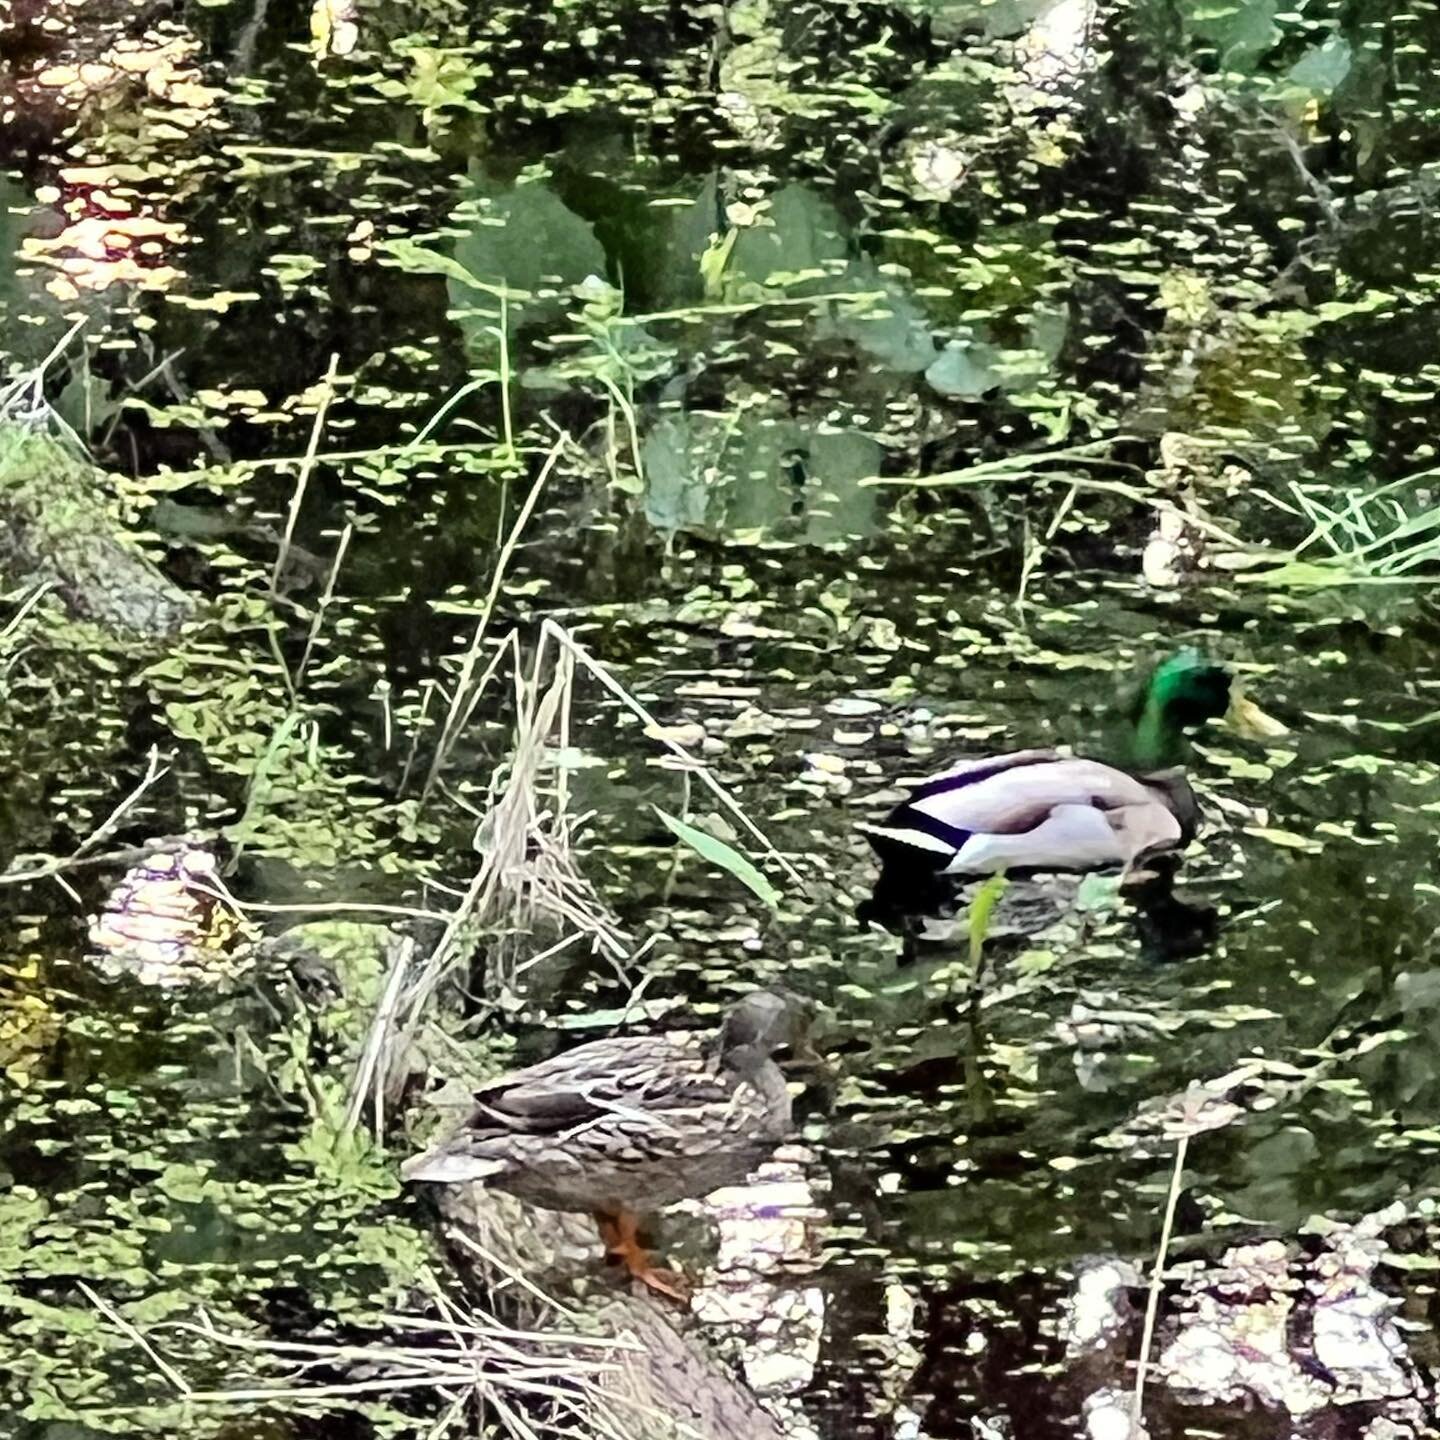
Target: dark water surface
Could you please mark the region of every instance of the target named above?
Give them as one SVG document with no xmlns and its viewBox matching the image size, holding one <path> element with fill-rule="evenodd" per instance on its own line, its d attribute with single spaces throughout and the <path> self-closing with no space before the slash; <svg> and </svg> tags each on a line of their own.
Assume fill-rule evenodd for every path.
<svg viewBox="0 0 1440 1440">
<path fill-rule="evenodd" d="M 0 275 L 5 351 L 31 364 L 84 312 L 84 335 L 48 377 L 172 577 L 212 603 L 216 621 L 163 648 L 97 637 L 42 606 L 3 652 L 4 854 L 70 854 L 142 779 L 152 744 L 172 766 L 104 847 L 217 830 L 236 896 L 275 905 L 319 899 L 448 908 L 475 866 L 471 835 L 513 720 L 506 686 L 488 691 L 423 803 L 420 790 L 499 549 L 557 437 L 565 437 L 499 595 L 485 651 L 553 616 L 665 724 L 703 726 L 705 759 L 800 874 L 773 915 L 721 872 L 675 860 L 650 806 L 679 811 L 683 784 L 627 709 L 582 674 L 569 746 L 583 870 L 646 952 L 621 975 L 580 948 L 484 1044 L 538 1052 L 554 1018 L 621 1004 L 643 974 L 648 996 L 712 1008 L 751 983 L 780 979 L 826 1003 L 831 1077 L 805 1093 L 805 1135 L 829 1175 L 826 1340 L 804 1410 L 824 1438 L 897 1434 L 897 1395 L 931 1436 L 1079 1434 L 1078 1398 L 1055 1381 L 1054 1308 L 1081 1256 L 1153 1253 L 1172 1155 L 1114 1138 L 1145 1104 L 1259 1058 L 1314 1079 L 1190 1146 L 1181 1230 L 1288 1234 L 1318 1211 L 1353 1217 L 1434 1186 L 1440 992 L 1428 981 L 1440 918 L 1440 620 L 1427 579 L 1436 453 L 1435 6 L 1102 8 L 1067 102 L 1024 88 L 1033 5 L 628 5 L 386 5 L 361 12 L 358 53 L 315 67 L 297 6 L 183 5 L 145 22 L 193 39 L 201 78 L 222 92 L 192 129 L 165 130 L 166 99 L 123 97 L 16 133 L 6 187 L 13 241 L 56 231 L 54 208 L 32 198 L 68 164 L 139 161 L 134 193 L 183 230 L 169 284 L 55 299 L 33 262 Z M 194 1433 L 255 1437 L 407 1432 L 404 1423 L 179 1410 L 165 1382 L 78 1290 L 82 1281 L 142 1328 L 207 1311 L 270 1336 L 367 1335 L 434 1258 L 427 1216 L 396 1182 L 396 1155 L 329 1153 L 316 1113 L 344 1093 L 284 966 L 268 961 L 241 983 L 167 991 L 96 975 L 84 927 L 123 865 L 5 889 L 0 1271 L 9 1434 L 19 1440 Z M 1203 738 L 1192 770 L 1209 822 L 1180 894 L 1219 913 L 1215 933 L 1190 946 L 1101 901 L 1029 939 L 997 939 L 977 1025 L 960 942 L 901 967 L 899 941 L 854 922 L 874 870 L 853 821 L 877 818 L 894 783 L 968 752 L 1100 741 L 1104 716 L 1140 667 L 1183 643 L 1225 658 L 1287 735 Z M 1279 557 L 1338 515 L 1307 561 L 1350 552 L 1341 569 L 1263 584 L 1212 565 L 1176 586 L 1141 568 L 1159 504 L 1210 523 L 1186 533 L 1195 559 L 1226 549 L 1214 529 Z M 1102 447 L 937 490 L 860 485 L 1100 442 Z M 271 577 L 330 357 L 338 377 L 277 595 Z M 1164 1412 L 1153 1433 L 1288 1434 L 1273 1416 Z M 902 1284 L 918 1306 L 910 1373 L 885 1348 L 887 1288 Z M 233 1357 L 189 1339 L 193 1382 L 244 1381 Z M 111 43 L 70 16 L 54 64 Z M 293 702 L 279 664 L 297 673 L 327 583 L 334 584 Z M 38 63 L 17 45 L 8 84 Z M 1082 1033 L 1078 1005 L 1113 1027 Z M 1175 435 L 1201 448 L 1171 465 Z"/>
</svg>

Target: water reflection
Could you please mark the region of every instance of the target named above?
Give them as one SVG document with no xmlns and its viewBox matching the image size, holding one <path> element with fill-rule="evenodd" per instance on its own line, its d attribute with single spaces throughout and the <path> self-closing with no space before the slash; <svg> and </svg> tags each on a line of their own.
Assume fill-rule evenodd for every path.
<svg viewBox="0 0 1440 1440">
<path fill-rule="evenodd" d="M 718 1253 L 704 1285 L 693 1295 L 692 1310 L 706 1326 L 736 1330 L 745 1337 L 742 1364 L 747 1381 L 760 1395 L 789 1395 L 803 1391 L 812 1378 L 825 1327 L 826 1299 L 823 1288 L 802 1283 L 819 1270 L 825 1211 L 817 1203 L 810 1176 L 816 1159 L 801 1149 L 783 1149 L 744 1186 L 728 1187 L 708 1196 L 704 1207 L 718 1227 Z"/>
<path fill-rule="evenodd" d="M 705 799 L 598 685 L 579 683 L 565 784 L 594 819 L 578 862 L 641 941 L 612 968 L 575 947 L 530 995 L 484 994 L 482 936 L 450 1049 L 490 1069 L 568 1020 L 624 1010 L 636 985 L 683 1006 L 780 973 L 835 1006 L 835 1103 L 806 1123 L 824 1204 L 793 1174 L 722 1214 L 716 1314 L 769 1326 L 750 1373 L 823 1437 L 1112 1434 L 1130 1376 L 1066 1353 L 1059 1317 L 1073 1287 L 1094 1302 L 1084 1256 L 1124 1273 L 1154 1251 L 1170 1152 L 1132 1124 L 1199 1076 L 1260 1076 L 1244 1121 L 1195 1141 L 1182 1216 L 1230 1278 L 1171 1283 L 1166 1302 L 1205 1324 L 1166 1336 L 1150 1434 L 1275 1432 L 1254 1397 L 1295 1396 L 1316 1427 L 1361 1424 L 1333 1408 L 1407 1399 L 1385 1264 L 1296 1256 L 1290 1236 L 1313 1213 L 1356 1216 L 1434 1181 L 1439 1009 L 1433 983 L 1436 627 L 1417 591 L 1433 438 L 1433 16 L 1357 9 L 1183 9 L 1153 35 L 1143 15 L 1060 6 L 727 6 L 371 8 L 354 54 L 316 66 L 288 12 L 193 6 L 186 32 L 89 7 L 17 6 L 5 47 L 6 247 L 24 258 L 0 278 L 7 357 L 36 359 L 64 332 L 55 307 L 92 295 L 90 368 L 61 356 L 45 384 L 107 471 L 96 483 L 172 576 L 221 618 L 155 657 L 70 629 L 50 606 L 7 612 L 0 654 L 10 846 L 68 855 L 105 819 L 152 742 L 177 752 L 175 776 L 120 841 L 213 826 L 244 850 L 242 898 L 281 905 L 386 899 L 437 915 L 474 873 L 474 818 L 507 751 L 509 692 L 456 697 L 511 625 L 560 614 L 716 773 L 805 876 L 770 910 L 730 877 L 656 848 L 654 811 Z M 278 1326 L 266 1297 L 304 1285 L 306 1324 L 373 1323 L 433 1252 L 382 1151 L 332 1143 L 352 1062 L 344 1014 L 301 1024 L 284 977 L 174 995 L 175 964 L 205 929 L 176 873 L 117 865 L 61 888 L 10 886 L 0 1060 L 7 1073 L 4 1318 L 25 1367 L 5 1401 L 19 1437 L 133 1422 L 83 1418 L 95 1403 L 154 1401 L 127 1345 L 96 1333 L 70 1282 L 94 1280 L 143 1325 L 200 1299 L 239 1325 Z M 1257 668 L 1294 720 L 1295 749 L 1205 746 L 1194 769 L 1214 831 L 1177 888 L 1110 899 L 1015 885 L 993 921 L 982 993 L 971 999 L 962 911 L 914 936 L 913 964 L 847 913 L 874 878 L 851 827 L 894 773 L 1024 742 L 1080 746 L 1136 656 L 1183 641 L 1210 644 Z M 490 596 L 496 559 L 559 428 L 562 456 Z M 451 705 L 467 714 L 442 784 L 417 792 Z M 313 561 L 308 588 L 274 586 L 279 536 Z M 81 959 L 92 914 L 99 949 L 124 948 L 124 973 L 99 980 Z M 753 1246 L 798 1255 L 796 1271 L 738 1265 Z M 1280 1344 L 1299 1313 L 1316 1332 L 1303 1363 Z M 331 355 L 342 380 L 305 456 Z M 169 1414 L 132 1421 L 150 1435 L 211 1424 Z M 23 245 L 18 214 L 46 206 L 51 228 Z M 949 472 L 944 490 L 864 483 Z M 1417 1334 L 1434 1319 L 1414 1288 L 1403 1317 Z M 1335 560 L 1388 575 L 1358 586 Z"/>
</svg>

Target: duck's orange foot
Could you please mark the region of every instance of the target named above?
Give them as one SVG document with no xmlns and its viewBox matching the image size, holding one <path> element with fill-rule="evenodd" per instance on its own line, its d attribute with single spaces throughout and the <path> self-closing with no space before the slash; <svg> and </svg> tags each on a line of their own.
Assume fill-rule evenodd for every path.
<svg viewBox="0 0 1440 1440">
<path fill-rule="evenodd" d="M 634 1278 L 653 1290 L 682 1304 L 688 1306 L 692 1293 L 690 1285 L 680 1273 L 674 1270 L 653 1267 L 646 1265 L 644 1269 L 631 1271 Z"/>
<path fill-rule="evenodd" d="M 678 1272 L 653 1266 L 648 1254 L 639 1241 L 637 1218 L 631 1212 L 621 1211 L 615 1214 L 596 1214 L 596 1221 L 608 1254 L 625 1267 L 631 1277 L 655 1291 L 683 1304 L 688 1304 L 691 1292 L 689 1285 Z"/>
<path fill-rule="evenodd" d="M 1121 888 L 1139 888 L 1161 879 L 1161 872 L 1157 870 L 1141 868 L 1136 868 L 1123 871 L 1118 878 L 1117 884 Z"/>
</svg>

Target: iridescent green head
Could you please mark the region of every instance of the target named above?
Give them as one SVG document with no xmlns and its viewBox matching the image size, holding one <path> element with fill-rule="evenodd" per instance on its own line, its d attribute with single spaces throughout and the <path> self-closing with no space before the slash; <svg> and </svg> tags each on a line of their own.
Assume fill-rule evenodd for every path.
<svg viewBox="0 0 1440 1440">
<path fill-rule="evenodd" d="M 1133 731 L 1131 762 L 1139 770 L 1161 769 L 1182 763 L 1188 752 L 1186 732 L 1226 715 L 1232 702 L 1232 676 L 1229 670 L 1192 650 L 1184 650 L 1164 661 L 1153 671 L 1132 712 Z"/>
</svg>

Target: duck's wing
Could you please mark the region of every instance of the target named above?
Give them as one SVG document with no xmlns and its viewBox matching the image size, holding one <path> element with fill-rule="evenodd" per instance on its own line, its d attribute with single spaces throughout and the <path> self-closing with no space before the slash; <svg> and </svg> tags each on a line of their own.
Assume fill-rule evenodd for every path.
<svg viewBox="0 0 1440 1440">
<path fill-rule="evenodd" d="M 1180 826 L 1183 839 L 1188 842 L 1198 829 L 1201 818 L 1201 811 L 1195 792 L 1181 769 L 1175 768 L 1146 774 L 1142 778 L 1147 789 L 1155 793 L 1160 802 L 1174 815 Z"/>
<path fill-rule="evenodd" d="M 858 824 L 882 859 L 912 857 L 917 851 L 930 856 L 937 865 L 949 859 L 972 834 L 969 812 L 975 792 L 1025 767 L 1050 765 L 1060 759 L 1054 751 L 1036 749 L 963 761 L 910 787 L 910 794 L 880 825 Z"/>
<path fill-rule="evenodd" d="M 925 779 L 910 787 L 908 805 L 940 795 L 955 794 L 998 775 L 1023 767 L 1054 762 L 1061 759 L 1057 752 L 1047 749 L 1030 749 L 997 756 L 983 757 L 959 762 L 945 771 Z"/>
<path fill-rule="evenodd" d="M 1130 865 L 1142 854 L 1174 847 L 1181 839 L 1181 825 L 1160 802 L 1153 801 L 1104 809 L 1091 804 L 1059 804 L 1048 810 L 1031 829 L 1010 833 L 977 833 L 962 845 L 946 868 L 946 873 L 979 875 L 1004 870 L 1069 870 L 1084 871 Z"/>
<path fill-rule="evenodd" d="M 1154 791 L 1124 771 L 1090 759 L 1049 757 L 981 776 L 957 788 L 938 789 L 911 800 L 905 808 L 913 814 L 931 818 L 968 833 L 1008 834 L 1031 830 L 1056 808 L 1064 806 L 1091 806 L 1106 811 L 1127 805 L 1158 804 Z"/>
<path fill-rule="evenodd" d="M 580 1135 L 586 1136 L 589 1150 L 630 1146 L 637 1130 L 667 1129 L 680 1111 L 724 1103 L 728 1096 L 723 1080 L 706 1060 L 698 1035 L 623 1038 L 592 1042 L 538 1064 L 498 1077 L 475 1093 L 475 1105 L 467 1120 L 434 1146 L 401 1166 L 404 1179 L 453 1183 L 489 1179 L 533 1164 L 536 1156 L 553 1157 Z"/>
<path fill-rule="evenodd" d="M 722 1090 L 719 1076 L 705 1062 L 697 1036 L 631 1037 L 595 1042 L 495 1080 L 475 1093 L 475 1109 L 467 1123 L 470 1129 L 532 1134 L 555 1134 L 614 1114 L 680 1108 L 714 1098 Z"/>
<path fill-rule="evenodd" d="M 1149 804 L 1124 806 L 1107 814 L 1128 865 L 1145 856 L 1179 848 L 1193 835 L 1193 827 L 1185 816 L 1178 814 L 1157 798 Z"/>
<path fill-rule="evenodd" d="M 541 1204 L 568 1209 L 604 1208 L 617 1199 L 641 1207 L 713 1188 L 730 1176 L 734 1151 L 777 1141 L 789 1127 L 789 1098 L 778 1070 L 773 1071 L 782 1099 L 776 1106 L 769 1086 L 726 1073 L 708 1056 L 697 1036 L 601 1042 L 507 1076 L 480 1090 L 471 1120 L 401 1169 L 403 1179 L 448 1183 L 487 1181 Z M 705 1164 L 722 1167 L 712 1177 Z"/>
</svg>

